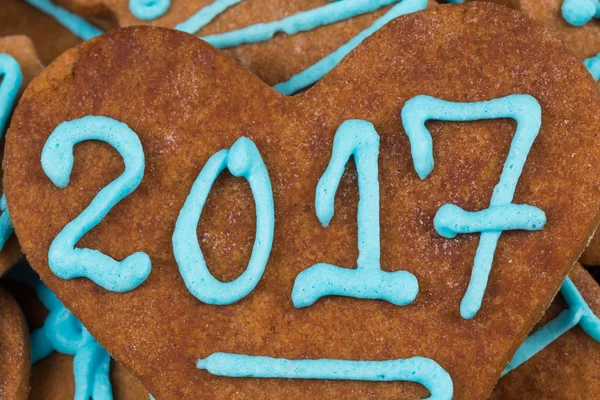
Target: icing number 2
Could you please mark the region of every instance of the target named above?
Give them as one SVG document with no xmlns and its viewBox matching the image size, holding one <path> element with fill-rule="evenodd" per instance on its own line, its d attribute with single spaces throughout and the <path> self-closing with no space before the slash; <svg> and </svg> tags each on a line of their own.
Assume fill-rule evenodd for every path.
<svg viewBox="0 0 600 400">
<path fill-rule="evenodd" d="M 43 149 L 41 160 L 43 171 L 58 188 L 64 188 L 68 185 L 74 160 L 73 149 L 76 144 L 89 140 L 103 141 L 114 147 L 124 159 L 125 169 L 122 175 L 102 189 L 83 212 L 66 226 L 56 237 L 52 243 L 48 255 L 48 262 L 51 269 L 56 275 L 64 279 L 79 277 L 86 277 L 108 290 L 116 292 L 126 292 L 140 285 L 150 273 L 151 263 L 149 256 L 142 251 L 130 255 L 122 261 L 117 261 L 99 251 L 83 248 L 75 248 L 76 243 L 102 220 L 115 205 L 134 191 L 142 180 L 145 166 L 143 149 L 138 136 L 125 124 L 106 117 L 90 116 L 66 122 L 59 125 L 49 137 Z"/>
</svg>

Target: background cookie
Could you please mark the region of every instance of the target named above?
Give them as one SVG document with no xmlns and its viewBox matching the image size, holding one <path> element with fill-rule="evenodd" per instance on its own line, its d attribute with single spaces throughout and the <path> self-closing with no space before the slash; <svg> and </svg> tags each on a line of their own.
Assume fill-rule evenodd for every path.
<svg viewBox="0 0 600 400">
<path fill-rule="evenodd" d="M 16 96 L 19 96 L 32 78 L 39 74 L 43 67 L 37 57 L 36 51 L 30 39 L 24 36 L 10 36 L 6 37 L 0 37 L 0 54 L 7 54 L 15 59 L 19 63 L 22 76 L 22 81 L 19 91 Z M 0 276 L 16 263 L 22 256 L 21 250 L 16 238 L 13 234 L 0 249 Z M 0 99 L 0 109 L 6 109 L 11 107 L 8 103 L 3 104 Z M 0 155 L 3 151 L 4 145 L 4 141 L 0 142 Z M 2 85 L 2 76 L 0 73 L 0 85 Z M 0 170 L 0 183 L 2 178 L 2 173 Z M 7 120 L 6 127 L 9 125 Z M 1 135 L 5 132 L 0 132 Z"/>
<path fill-rule="evenodd" d="M 5 291 L 0 288 L 0 395 L 3 399 L 18 400 L 27 400 L 29 389 L 30 363 L 30 355 L 28 335 L 25 320 L 15 300 Z"/>
<path fill-rule="evenodd" d="M 588 163 L 599 156 L 600 102 L 595 84 L 582 64 L 550 33 L 514 11 L 485 3 L 458 7 L 436 7 L 396 19 L 366 41 L 321 82 L 300 96 L 284 97 L 204 42 L 176 31 L 139 27 L 108 33 L 63 55 L 30 86 L 20 103 L 11 126 L 4 164 L 8 204 L 28 259 L 50 287 L 119 361 L 128 366 L 159 399 L 188 398 L 324 397 L 329 398 L 413 398 L 426 392 L 417 384 L 223 378 L 196 368 L 196 361 L 218 352 L 302 359 L 384 360 L 422 356 L 436 361 L 452 376 L 455 398 L 486 397 L 516 349 L 543 313 L 595 228 L 600 197 L 600 165 Z M 274 246 L 263 277 L 250 295 L 235 304 L 220 307 L 201 303 L 185 288 L 171 249 L 176 218 L 200 170 L 215 152 L 231 147 L 242 135 L 253 140 L 263 156 L 275 193 L 276 224 Z M 547 224 L 541 232 L 506 231 L 500 240 L 481 309 L 473 319 L 463 319 L 458 311 L 472 271 L 479 233 L 445 240 L 434 230 L 433 217 L 441 206 L 451 201 L 469 210 L 486 209 L 505 162 L 515 130 L 514 121 L 430 122 L 436 160 L 433 175 L 422 181 L 416 174 L 400 114 L 407 100 L 424 94 L 456 102 L 473 102 L 494 99 L 518 93 L 534 96 L 542 107 L 542 126 L 517 187 L 514 203 L 534 205 L 547 212 Z M 306 308 L 295 308 L 290 297 L 298 274 L 318 262 L 348 267 L 356 266 L 357 204 L 356 174 L 351 162 L 338 190 L 335 215 L 327 229 L 315 217 L 315 189 L 331 155 L 334 134 L 344 121 L 357 118 L 372 122 L 381 138 L 380 161 L 382 264 L 387 271 L 411 271 L 420 282 L 416 302 L 403 308 L 387 302 L 327 297 Z M 140 287 L 126 293 L 110 293 L 87 279 L 61 280 L 48 269 L 48 247 L 63 227 L 85 209 L 97 192 L 124 171 L 121 157 L 105 143 L 84 143 L 76 147 L 73 174 L 66 188 L 58 190 L 41 169 L 40 156 L 48 137 L 60 123 L 90 115 L 104 115 L 126 123 L 139 135 L 145 153 L 146 171 L 140 187 L 118 205 L 77 244 L 121 260 L 136 251 L 147 251 L 153 263 L 150 276 Z M 232 281 L 246 269 L 255 235 L 254 201 L 244 180 L 225 174 L 216 181 L 200 220 L 200 242 L 211 273 L 222 281 Z M 576 103 L 590 104 L 588 108 L 564 107 Z"/>
<path fill-rule="evenodd" d="M 236 46 L 223 50 L 270 85 L 286 81 L 294 75 L 304 70 L 339 48 L 372 24 L 389 10 L 388 6 L 379 10 L 289 36 L 283 33 L 278 33 L 270 40 L 260 43 Z M 87 18 L 102 19 L 110 24 L 123 27 L 144 24 L 172 28 L 185 21 L 207 6 L 213 4 L 233 4 L 238 2 L 218 0 L 171 0 L 169 9 L 163 15 L 156 18 L 143 20 L 135 17 L 130 8 L 130 4 L 144 4 L 140 1 L 118 0 L 61 0 L 56 3 Z M 334 3 L 328 0 L 297 0 L 292 2 L 284 0 L 245 0 L 228 8 L 203 28 L 193 33 L 203 36 L 232 31 L 260 23 L 276 21 L 306 11 Z M 428 0 L 401 0 L 406 3 L 419 4 L 419 8 L 424 8 Z M 375 3 L 400 3 L 400 1 L 384 1 Z M 429 0 L 429 5 L 436 4 L 434 0 Z M 347 2 L 341 9 L 349 7 Z M 338 11 L 328 15 L 342 13 Z M 316 19 L 321 21 L 323 16 Z"/>
<path fill-rule="evenodd" d="M 42 63 L 47 64 L 64 51 L 75 46 L 82 41 L 74 35 L 66 28 L 49 16 L 39 10 L 28 4 L 23 0 L 3 0 L 0 9 L 0 36 L 19 35 L 24 35 L 29 37 L 34 43 Z"/>
<path fill-rule="evenodd" d="M 490 400 L 530 399 L 579 399 L 590 398 L 591 394 L 600 393 L 600 343 L 592 338 L 578 326 L 575 326 L 531 359 L 502 378 L 496 386 Z M 569 275 L 595 314 L 600 316 L 600 286 L 578 263 Z M 558 316 L 567 306 L 562 296 L 558 295 L 536 328 L 543 326 Z"/>
</svg>

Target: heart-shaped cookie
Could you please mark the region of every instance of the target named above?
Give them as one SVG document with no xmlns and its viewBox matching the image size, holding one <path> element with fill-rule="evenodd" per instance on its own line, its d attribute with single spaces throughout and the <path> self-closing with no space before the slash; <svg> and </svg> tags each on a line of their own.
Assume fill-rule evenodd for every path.
<svg viewBox="0 0 600 400">
<path fill-rule="evenodd" d="M 600 341 L 600 326 L 599 319 L 586 311 L 577 309 L 583 305 L 570 297 L 565 298 L 572 303 L 569 304 L 562 295 L 556 298 L 534 331 L 533 341 L 543 345 L 551 341 L 546 347 L 530 359 L 503 377 L 496 386 L 490 400 L 504 400 L 529 398 L 568 399 L 590 398 L 591 394 L 600 393 Z M 600 285 L 577 263 L 569 275 L 573 285 L 595 315 L 600 315 Z M 581 323 L 582 319 L 588 320 L 584 327 L 572 325 Z M 597 330 L 592 331 L 594 324 Z"/>
<path fill-rule="evenodd" d="M 5 290 L 0 289 L 0 394 L 3 399 L 25 400 L 28 396 L 29 390 L 30 364 L 30 355 L 28 335 L 25 320 L 17 303 Z"/>
<path fill-rule="evenodd" d="M 300 96 L 285 97 L 197 37 L 170 30 L 142 27 L 113 31 L 62 55 L 29 86 L 12 119 L 4 162 L 8 206 L 27 257 L 42 278 L 118 361 L 129 367 L 158 399 L 285 398 L 412 398 L 427 394 L 420 381 L 437 398 L 486 398 L 515 351 L 548 306 L 596 226 L 600 199 L 600 167 L 591 161 L 600 155 L 600 99 L 587 69 L 557 39 L 531 20 L 509 9 L 484 3 L 455 7 L 437 7 L 396 19 L 365 41 L 322 81 Z M 337 379 L 401 382 L 341 382 Z M 65 279 L 80 275 L 94 279 Z"/>
<path fill-rule="evenodd" d="M 42 0 L 25 0 L 49 13 L 86 40 L 105 30 L 97 28 L 82 18 L 93 18 L 106 27 L 106 20 L 121 27 L 144 24 L 172 28 L 198 35 L 217 47 L 222 49 L 270 85 L 279 84 L 278 88 L 285 93 L 292 94 L 314 83 L 325 74 L 365 37 L 396 16 L 420 10 L 437 3 L 433 0 L 346 0 L 342 2 L 326 0 L 304 0 L 291 2 L 283 0 L 159 0 L 155 1 L 135 0 Z"/>
</svg>

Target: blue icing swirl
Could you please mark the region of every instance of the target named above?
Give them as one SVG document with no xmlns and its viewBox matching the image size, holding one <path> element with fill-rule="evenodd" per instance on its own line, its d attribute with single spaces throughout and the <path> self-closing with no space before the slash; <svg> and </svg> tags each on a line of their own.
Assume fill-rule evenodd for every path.
<svg viewBox="0 0 600 400">
<path fill-rule="evenodd" d="M 88 40 L 103 33 L 104 32 L 92 25 L 82 18 L 53 3 L 51 0 L 24 0 L 29 4 L 52 17 L 68 29 L 75 35 L 84 40 Z"/>
<path fill-rule="evenodd" d="M 316 213 L 322 225 L 327 226 L 334 214 L 334 201 L 338 186 L 350 157 L 354 157 L 357 171 L 360 200 L 358 204 L 358 241 L 359 255 L 356 269 L 345 268 L 323 263 L 314 265 L 303 271 L 296 278 L 292 293 L 292 299 L 295 307 L 308 307 L 324 296 L 342 296 L 369 299 L 381 299 L 396 305 L 404 306 L 413 302 L 418 293 L 418 282 L 414 275 L 406 271 L 385 272 L 381 270 L 380 257 L 379 183 L 378 176 L 379 136 L 371 123 L 360 120 L 344 121 L 337 131 L 334 140 L 331 161 L 318 183 L 316 193 Z"/>
<path fill-rule="evenodd" d="M 197 369 L 206 370 L 213 375 L 238 378 L 248 377 L 253 378 L 274 378 L 369 381 L 379 382 L 404 381 L 419 383 L 427 388 L 431 395 L 428 399 L 433 400 L 451 400 L 453 395 L 453 383 L 450 375 L 436 362 L 430 359 L 422 357 L 381 361 L 362 361 L 325 359 L 313 360 L 292 360 L 259 356 L 254 356 L 226 353 L 213 353 L 208 358 L 197 360 Z"/>
<path fill-rule="evenodd" d="M 11 56 L 7 54 L 0 54 L 0 75 L 1 79 L 0 86 L 0 139 L 5 131 L 8 118 L 13 107 L 19 90 L 22 84 L 22 72 L 19 63 Z M 0 210 L 2 213 L 0 216 L 0 251 L 2 250 L 6 242 L 14 231 L 7 208 L 5 195 L 3 194 L 0 199 Z"/>
<path fill-rule="evenodd" d="M 570 278 L 567 277 L 562 286 L 560 291 L 568 305 L 567 309 L 563 311 L 556 317 L 527 338 L 515 353 L 512 360 L 501 375 L 504 375 L 517 368 L 542 350 L 577 324 L 591 337 L 600 343 L 600 320 L 592 311 Z"/>
<path fill-rule="evenodd" d="M 429 96 L 419 95 L 407 101 L 401 112 L 403 125 L 410 142 L 414 167 L 420 179 L 426 179 L 433 169 L 434 164 L 432 138 L 424 123 L 429 120 L 454 121 L 468 121 L 486 119 L 511 118 L 517 122 L 517 128 L 499 182 L 494 189 L 490 203 L 490 208 L 476 213 L 469 213 L 454 205 L 446 205 L 440 208 L 434 219 L 435 229 L 443 236 L 450 237 L 458 233 L 482 232 L 475 257 L 472 274 L 469 285 L 461 303 L 460 310 L 462 318 L 470 319 L 478 312 L 484 295 L 497 244 L 503 230 L 510 229 L 520 229 L 537 230 L 542 229 L 545 223 L 545 214 L 535 207 L 512 204 L 513 196 L 527 157 L 541 126 L 541 108 L 536 99 L 528 95 L 512 95 L 488 101 L 470 103 L 445 101 Z"/>
<path fill-rule="evenodd" d="M 600 54 L 599 54 L 595 56 L 584 60 L 584 64 L 591 74 L 596 81 L 600 80 Z"/>
<path fill-rule="evenodd" d="M 74 356 L 73 365 L 75 384 L 74 400 L 113 400 L 112 391 L 109 377 L 110 361 L 110 356 L 97 342 L 78 319 L 61 303 L 48 287 L 44 285 L 36 274 L 28 268 L 21 266 L 10 271 L 8 277 L 21 282 L 33 288 L 37 295 L 49 312 L 42 327 L 31 333 L 31 359 L 34 364 L 56 352 Z"/>
<path fill-rule="evenodd" d="M 57 187 L 64 188 L 68 185 L 74 161 L 73 147 L 80 142 L 91 140 L 103 141 L 113 146 L 123 158 L 126 170 L 115 180 L 102 189 L 83 212 L 65 226 L 52 242 L 48 255 L 48 262 L 51 270 L 61 279 L 71 279 L 77 277 L 86 277 L 108 290 L 116 292 L 126 292 L 139 286 L 149 276 L 151 269 L 151 260 L 145 252 L 137 252 L 128 256 L 122 261 L 117 261 L 96 250 L 75 247 L 76 243 L 89 231 L 101 222 L 108 213 L 117 203 L 130 194 L 138 187 L 143 177 L 145 165 L 144 151 L 137 135 L 125 124 L 106 117 L 88 116 L 83 118 L 61 123 L 53 132 L 47 140 L 42 151 L 41 162 L 44 172 Z"/>
<path fill-rule="evenodd" d="M 164 15 L 169 8 L 171 4 L 170 0 L 129 0 L 129 6 L 131 11 L 134 16 L 142 20 L 152 20 Z"/>
<path fill-rule="evenodd" d="M 271 250 L 274 233 L 274 205 L 272 188 L 267 169 L 256 146 L 250 139 L 243 137 L 235 142 L 231 149 L 218 151 L 208 160 L 195 181 L 178 217 L 172 240 L 174 255 L 187 288 L 196 298 L 208 304 L 225 305 L 234 303 L 245 297 L 256 287 L 264 272 Z M 254 247 L 247 269 L 237 278 L 230 282 L 222 282 L 213 277 L 207 266 L 198 242 L 197 227 L 203 208 L 214 182 L 225 168 L 228 168 L 232 175 L 245 178 L 249 183 L 256 204 L 256 231 Z"/>
<path fill-rule="evenodd" d="M 561 10 L 563 18 L 570 24 L 574 26 L 582 26 L 584 25 L 594 18 L 600 18 L 600 0 L 564 0 Z"/>
</svg>

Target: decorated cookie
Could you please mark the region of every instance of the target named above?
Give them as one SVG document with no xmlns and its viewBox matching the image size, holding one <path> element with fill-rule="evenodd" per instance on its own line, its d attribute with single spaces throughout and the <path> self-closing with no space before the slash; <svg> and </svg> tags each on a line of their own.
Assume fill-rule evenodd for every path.
<svg viewBox="0 0 600 400">
<path fill-rule="evenodd" d="M 107 17 L 122 27 L 141 24 L 173 28 L 200 36 L 216 47 L 221 48 L 268 83 L 286 94 L 293 94 L 313 84 L 328 72 L 359 43 L 390 20 L 400 15 L 424 9 L 429 5 L 437 4 L 434 0 L 346 0 L 342 1 L 320 0 L 197 0 L 61 0 L 58 4 L 48 0 L 25 0 L 52 15 L 80 37 L 86 40 L 104 32 L 85 19 Z"/>
<path fill-rule="evenodd" d="M 29 388 L 30 366 L 30 355 L 28 335 L 25 320 L 17 303 L 6 291 L 0 288 L 0 396 L 2 399 L 19 400 L 24 400 L 28 398 Z"/>
<path fill-rule="evenodd" d="M 17 298 L 25 313 L 31 333 L 31 353 L 32 367 L 30 399 L 59 400 L 69 399 L 82 400 L 105 400 L 109 399 L 134 400 L 148 399 L 149 397 L 142 385 L 124 368 L 119 364 L 111 361 L 109 356 L 89 334 L 83 325 L 73 316 L 41 281 L 28 265 L 22 264 L 12 269 L 5 280 L 5 284 Z"/>
<path fill-rule="evenodd" d="M 588 399 L 591 394 L 600 393 L 600 318 L 600 286 L 578 263 L 570 273 L 570 279 L 562 286 L 561 293 L 555 300 L 532 334 L 517 353 L 514 361 L 505 372 L 505 376 L 499 381 L 490 399 L 495 400 L 524 399 Z"/>
<path fill-rule="evenodd" d="M 393 20 L 361 44 L 329 74 L 309 90 L 291 98 L 277 92 L 221 52 L 190 34 L 160 28 L 136 27 L 109 32 L 63 54 L 29 86 L 15 112 L 8 135 L 4 166 L 8 208 L 27 257 L 42 279 L 111 354 L 133 372 L 158 399 L 358 398 L 486 398 L 511 358 L 550 303 L 596 227 L 600 202 L 600 165 L 588 161 L 600 157 L 600 98 L 588 70 L 553 35 L 521 14 L 504 7 L 485 3 L 435 7 Z"/>
<path fill-rule="evenodd" d="M 517 9 L 536 20 L 541 22 L 558 35 L 575 55 L 583 59 L 593 57 L 600 53 L 600 19 L 600 2 L 596 0 L 473 0 L 477 1 L 490 1 Z"/>
<path fill-rule="evenodd" d="M 26 36 L 9 36 L 0 38 L 0 133 L 4 133 L 8 125 L 11 114 L 16 101 L 29 81 L 43 69 L 37 57 L 35 49 L 31 41 Z M 7 213 L 4 196 L 0 200 L 0 275 L 14 265 L 22 256 L 16 237 L 14 236 L 9 214 Z M 0 145 L 0 155 L 4 146 L 3 140 Z"/>
<path fill-rule="evenodd" d="M 0 36 L 19 35 L 26 35 L 32 40 L 42 62 L 47 64 L 64 51 L 79 44 L 82 41 L 54 19 L 38 9 L 29 4 L 24 0 L 2 0 L 0 11 Z"/>
</svg>

